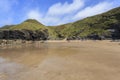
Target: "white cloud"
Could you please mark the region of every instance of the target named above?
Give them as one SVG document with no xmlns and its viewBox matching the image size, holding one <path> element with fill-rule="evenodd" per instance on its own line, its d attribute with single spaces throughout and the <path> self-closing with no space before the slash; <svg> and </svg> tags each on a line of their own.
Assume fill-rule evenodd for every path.
<svg viewBox="0 0 120 80">
<path fill-rule="evenodd" d="M 40 10 L 33 10 L 29 11 L 29 13 L 27 14 L 27 18 L 40 20 L 40 19 L 42 16 L 39 11 Z"/>
<path fill-rule="evenodd" d="M 27 14 L 27 19 L 35 19 L 41 22 L 42 23 L 48 25 L 46 24 L 51 24 L 52 25 L 58 22 L 59 20 L 59 18 L 54 16 L 42 15 L 40 11 L 37 9 L 33 9 L 35 10 L 30 10 Z"/>
<path fill-rule="evenodd" d="M 70 22 L 71 22 L 82 19 L 86 17 L 92 16 L 98 14 L 102 13 L 111 9 L 115 6 L 114 3 L 110 2 L 101 2 L 95 5 L 91 6 L 86 6 L 85 4 L 85 0 L 84 1 L 82 0 L 73 0 L 73 2 L 71 3 L 66 2 L 62 4 L 63 3 L 59 3 L 61 2 L 52 5 L 45 14 L 42 14 L 39 10 L 38 8 L 33 10 L 30 10 L 27 14 L 27 18 L 36 19 L 40 21 L 42 23 L 46 25 L 57 25 L 64 24 Z"/>
<path fill-rule="evenodd" d="M 73 18 L 74 20 L 83 19 L 83 18 L 91 16 L 102 13 L 111 9 L 112 7 L 112 3 L 107 2 L 104 2 L 100 3 L 94 6 L 87 7 L 84 9 L 78 12 Z"/>
<path fill-rule="evenodd" d="M 73 0 L 73 2 L 71 3 L 66 2 L 62 4 L 62 3 L 59 2 L 59 3 L 54 4 L 50 7 L 46 13 L 47 14 L 41 15 L 41 12 L 38 10 L 30 10 L 27 14 L 27 18 L 36 19 L 43 23 L 43 24 L 48 25 L 58 25 L 62 23 L 63 24 L 69 21 L 66 20 L 68 19 L 64 19 L 66 18 L 64 17 L 69 18 L 65 16 L 68 16 L 66 15 L 71 15 L 75 12 L 76 12 L 84 6 L 84 4 L 83 0 Z"/>
<path fill-rule="evenodd" d="M 73 2 L 71 3 L 66 2 L 62 4 L 61 2 L 60 4 L 60 2 L 53 5 L 49 8 L 47 13 L 46 14 L 43 18 L 43 20 L 42 20 L 44 24 L 49 25 L 58 25 L 63 24 L 69 22 L 69 21 L 67 20 L 71 18 L 66 16 L 72 15 L 79 10 L 84 6 L 84 1 L 82 0 L 73 0 Z"/>
<path fill-rule="evenodd" d="M 84 4 L 83 0 L 73 0 L 73 3 L 69 4 L 68 2 L 63 3 L 65 4 L 59 3 L 57 3 L 51 6 L 48 11 L 48 15 L 61 15 L 66 14 L 77 11 L 78 10 L 84 6 Z"/>
</svg>

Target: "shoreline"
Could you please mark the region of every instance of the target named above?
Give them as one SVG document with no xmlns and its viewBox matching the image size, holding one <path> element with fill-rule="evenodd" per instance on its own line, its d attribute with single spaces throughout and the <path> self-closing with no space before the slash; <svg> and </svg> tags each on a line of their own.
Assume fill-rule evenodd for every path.
<svg viewBox="0 0 120 80">
<path fill-rule="evenodd" d="M 14 45 L 28 44 L 39 43 L 72 43 L 76 42 L 74 43 L 79 42 L 77 43 L 82 42 L 90 42 L 88 41 L 95 42 L 118 42 L 119 44 L 120 40 L 114 40 L 116 41 L 110 40 L 45 40 L 37 41 L 33 41 L 29 40 L 31 41 L 23 40 L 0 40 L 0 46 Z"/>
</svg>

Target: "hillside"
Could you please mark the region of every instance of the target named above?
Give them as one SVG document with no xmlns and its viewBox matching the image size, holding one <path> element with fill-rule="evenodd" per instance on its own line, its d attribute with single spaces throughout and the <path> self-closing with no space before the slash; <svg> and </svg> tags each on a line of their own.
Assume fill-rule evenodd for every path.
<svg viewBox="0 0 120 80">
<path fill-rule="evenodd" d="M 58 26 L 45 26 L 37 21 L 32 19 L 29 19 L 20 24 L 16 25 L 8 25 L 1 28 L 2 30 L 6 29 L 8 30 L 12 30 L 14 33 L 14 30 L 28 30 L 33 33 L 37 31 L 38 32 L 39 32 L 39 31 L 44 33 L 45 31 L 45 35 L 48 35 L 48 38 L 46 39 L 66 39 L 64 38 L 70 39 L 74 39 L 72 40 L 77 39 L 120 39 L 120 7 L 113 9 L 105 13 L 97 15 L 90 17 L 84 18 L 86 19 L 81 20 L 71 23 Z M 38 34 L 40 33 L 36 33 Z"/>
<path fill-rule="evenodd" d="M 117 8 L 116 8 L 105 13 L 98 15 L 86 18 L 85 19 L 74 22 L 75 23 L 66 24 L 63 26 L 59 26 L 59 29 L 63 28 L 62 29 L 60 32 L 61 35 L 70 39 L 74 39 L 87 38 L 95 38 L 96 36 L 97 40 L 99 38 L 112 38 L 110 37 L 120 39 L 120 7 L 119 7 Z"/>
<path fill-rule="evenodd" d="M 40 23 L 36 20 L 32 19 L 29 19 L 20 24 L 10 27 L 9 29 L 14 30 L 19 30 L 23 29 L 32 30 L 45 29 L 47 28 L 42 24 Z"/>
<path fill-rule="evenodd" d="M 10 29 L 12 27 L 16 25 L 6 25 L 0 28 L 1 29 Z"/>
<path fill-rule="evenodd" d="M 0 39 L 8 39 L 12 40 L 15 39 L 30 40 L 46 40 L 48 37 L 49 33 L 48 32 L 48 28 L 42 24 L 37 21 L 38 20 L 29 19 L 20 24 L 16 25 L 9 25 L 5 26 L 0 29 Z"/>
</svg>

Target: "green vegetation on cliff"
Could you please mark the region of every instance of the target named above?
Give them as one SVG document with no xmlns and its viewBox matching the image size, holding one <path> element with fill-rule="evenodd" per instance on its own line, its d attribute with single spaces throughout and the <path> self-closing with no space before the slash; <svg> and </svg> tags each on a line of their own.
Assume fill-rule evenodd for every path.
<svg viewBox="0 0 120 80">
<path fill-rule="evenodd" d="M 32 30 L 45 29 L 47 28 L 42 24 L 40 23 L 36 20 L 32 19 L 29 19 L 20 24 L 10 27 L 9 29 L 14 30 L 19 30 L 23 29 Z"/>
<path fill-rule="evenodd" d="M 1 29 L 5 30 L 3 29 L 14 30 L 26 30 L 37 31 L 35 30 L 42 31 L 48 31 L 48 35 L 49 35 L 47 39 L 65 39 L 63 38 L 72 39 L 120 39 L 120 7 L 119 7 L 117 8 L 116 8 L 105 13 L 90 17 L 84 18 L 86 19 L 81 20 L 71 23 L 58 26 L 53 26 L 47 27 L 35 20 L 31 19 L 29 19 L 20 24 L 16 25 L 10 25 L 10 26 L 8 25 L 1 28 Z"/>
<path fill-rule="evenodd" d="M 76 22 L 68 24 L 64 25 L 65 29 L 64 27 L 61 31 L 61 35 L 64 35 L 62 36 L 70 38 L 75 37 L 85 37 L 83 38 L 94 35 L 102 36 L 106 36 L 110 37 L 111 36 L 111 32 L 109 31 L 115 31 L 115 32 L 114 36 L 118 37 L 116 36 L 120 37 L 119 33 L 120 35 L 120 8 L 116 8 L 112 10 L 102 14 L 86 18 L 82 20 L 80 20 Z"/>
</svg>

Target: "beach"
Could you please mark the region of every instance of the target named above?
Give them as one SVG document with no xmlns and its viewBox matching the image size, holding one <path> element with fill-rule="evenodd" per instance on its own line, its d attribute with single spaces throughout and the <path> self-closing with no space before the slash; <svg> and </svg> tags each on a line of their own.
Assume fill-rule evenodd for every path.
<svg viewBox="0 0 120 80">
<path fill-rule="evenodd" d="M 28 44 L 16 45 L 12 46 L 10 45 L 6 47 L 0 48 L 0 80 L 120 80 L 120 43 L 118 42 L 112 42 L 108 40 L 99 41 L 99 40 L 94 41 L 94 40 L 79 41 L 75 40 L 77 41 L 48 41 L 41 43 L 42 42 L 37 42 Z"/>
</svg>

